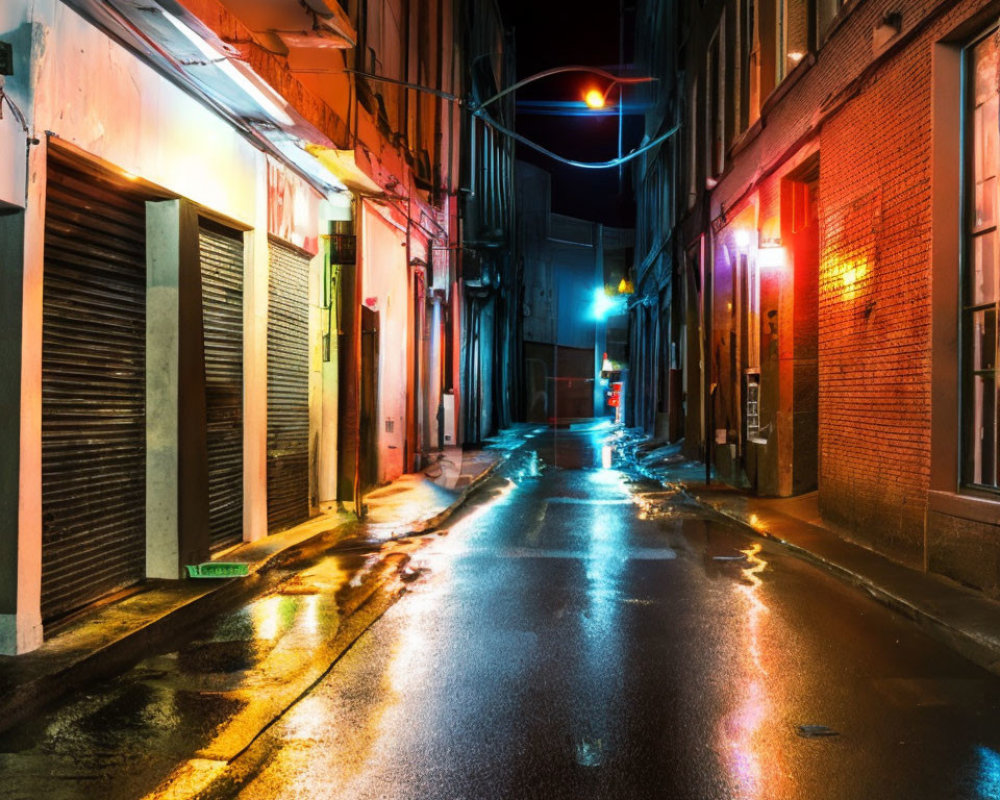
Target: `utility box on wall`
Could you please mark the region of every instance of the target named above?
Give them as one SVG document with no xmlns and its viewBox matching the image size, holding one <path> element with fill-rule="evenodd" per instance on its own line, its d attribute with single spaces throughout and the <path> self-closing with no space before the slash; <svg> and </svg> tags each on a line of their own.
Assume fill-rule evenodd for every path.
<svg viewBox="0 0 1000 800">
<path fill-rule="evenodd" d="M 454 393 L 447 392 L 442 395 L 443 421 L 443 441 L 445 446 L 452 446 L 456 443 L 455 420 L 455 402 Z"/>
</svg>

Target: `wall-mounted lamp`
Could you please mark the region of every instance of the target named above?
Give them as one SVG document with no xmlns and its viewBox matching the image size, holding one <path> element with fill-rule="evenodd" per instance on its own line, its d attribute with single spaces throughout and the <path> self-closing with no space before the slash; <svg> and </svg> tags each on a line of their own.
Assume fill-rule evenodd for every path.
<svg viewBox="0 0 1000 800">
<path fill-rule="evenodd" d="M 604 321 L 607 317 L 619 312 L 622 304 L 621 298 L 609 296 L 604 287 L 600 287 L 594 290 L 594 298 L 591 310 L 591 315 L 594 320 L 599 321 Z"/>
<path fill-rule="evenodd" d="M 777 245 L 772 244 L 767 246 L 760 247 L 757 252 L 757 264 L 760 269 L 781 269 L 785 267 L 787 263 L 787 255 L 784 247 L 779 244 Z"/>
</svg>

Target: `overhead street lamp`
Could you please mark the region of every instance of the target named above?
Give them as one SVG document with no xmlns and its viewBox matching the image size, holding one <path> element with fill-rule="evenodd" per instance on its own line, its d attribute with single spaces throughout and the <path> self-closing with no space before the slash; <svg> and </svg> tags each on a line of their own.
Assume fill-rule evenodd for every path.
<svg viewBox="0 0 1000 800">
<path fill-rule="evenodd" d="M 507 95 L 526 85 L 549 76 L 571 72 L 586 72 L 605 78 L 611 83 L 603 94 L 597 89 L 591 90 L 601 96 L 602 106 L 606 101 L 607 94 L 616 86 L 651 82 L 660 80 L 656 77 L 638 76 L 632 77 L 620 76 L 598 67 L 572 65 L 557 67 L 537 73 L 519 81 L 480 102 L 471 102 L 458 96 L 435 88 L 349 68 L 343 71 L 374 81 L 390 83 L 406 88 L 429 93 L 468 108 L 472 115 L 495 130 L 511 139 L 566 165 L 586 169 L 606 169 L 618 167 L 656 147 L 678 132 L 680 125 L 676 125 L 640 147 L 622 155 L 620 145 L 618 157 L 602 162 L 584 162 L 562 156 L 542 146 L 502 124 L 487 112 L 486 107 Z"/>
<path fill-rule="evenodd" d="M 584 96 L 584 101 L 588 107 L 594 110 L 599 110 L 604 108 L 606 104 L 606 98 L 607 92 L 602 92 L 595 88 L 587 91 Z"/>
</svg>

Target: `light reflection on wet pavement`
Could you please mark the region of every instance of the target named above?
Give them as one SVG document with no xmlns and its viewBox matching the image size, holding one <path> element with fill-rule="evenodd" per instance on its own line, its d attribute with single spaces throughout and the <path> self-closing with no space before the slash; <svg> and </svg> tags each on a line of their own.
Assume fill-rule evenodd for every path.
<svg viewBox="0 0 1000 800">
<path fill-rule="evenodd" d="M 453 525 L 449 536 L 421 554 L 430 572 L 365 637 L 320 686 L 256 744 L 247 760 L 255 766 L 237 796 L 243 800 L 323 796 L 361 798 L 901 798 L 992 797 L 990 786 L 1000 787 L 1000 731 L 993 721 L 1000 697 L 997 679 L 929 640 L 914 625 L 805 563 L 684 501 L 675 491 L 626 476 L 608 463 L 601 436 L 560 431 L 533 439 L 494 482 L 491 504 Z M 803 739 L 796 725 L 828 725 L 837 735 Z"/>
<path fill-rule="evenodd" d="M 328 667 L 331 659 L 324 650 L 341 625 L 342 608 L 356 605 L 372 555 L 354 544 L 353 548 L 314 559 L 302 572 L 275 575 L 275 587 L 260 597 L 209 620 L 180 643 L 155 651 L 126 673 L 69 698 L 34 721 L 0 734 L 0 775 L 3 800 L 77 798 L 94 794 L 109 798 L 141 798 L 150 793 L 164 797 L 189 797 L 224 770 L 228 762 L 273 715 L 296 700 L 296 689 L 305 688 Z"/>
<path fill-rule="evenodd" d="M 288 692 L 307 647 L 318 665 L 344 607 L 352 603 L 352 575 L 373 565 L 364 549 L 324 557 L 271 593 L 216 620 L 175 650 L 152 655 L 133 670 L 0 739 L 0 769 L 8 797 L 192 797 L 218 778 L 208 796 L 256 800 L 292 798 L 665 798 L 774 800 L 808 798 L 1000 798 L 1000 681 L 929 639 L 916 626 L 815 568 L 690 503 L 678 492 L 622 472 L 608 446 L 610 428 L 548 432 L 531 438 L 442 533 L 414 543 L 407 591 L 313 688 L 297 694 L 282 717 L 253 741 L 242 741 L 261 696 Z M 805 737 L 797 726 L 824 726 L 837 735 Z"/>
</svg>

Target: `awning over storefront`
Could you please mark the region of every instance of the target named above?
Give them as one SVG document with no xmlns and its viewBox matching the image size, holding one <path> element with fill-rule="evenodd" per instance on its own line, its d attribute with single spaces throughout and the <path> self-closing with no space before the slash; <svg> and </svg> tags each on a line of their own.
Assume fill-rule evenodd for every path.
<svg viewBox="0 0 1000 800">
<path fill-rule="evenodd" d="M 356 160 L 354 150 L 342 150 L 314 144 L 306 144 L 306 150 L 313 156 L 340 181 L 354 192 L 367 195 L 380 195 L 384 193 L 382 188 L 366 173 L 361 169 Z"/>
</svg>

